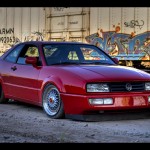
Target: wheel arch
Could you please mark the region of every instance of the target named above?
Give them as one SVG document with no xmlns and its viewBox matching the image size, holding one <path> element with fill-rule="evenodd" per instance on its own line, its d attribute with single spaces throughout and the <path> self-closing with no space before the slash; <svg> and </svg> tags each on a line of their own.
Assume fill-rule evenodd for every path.
<svg viewBox="0 0 150 150">
<path fill-rule="evenodd" d="M 42 103 L 42 98 L 45 87 L 50 84 L 54 85 L 59 91 L 61 93 L 62 93 L 66 92 L 65 88 L 61 79 L 60 78 L 53 76 L 51 76 L 47 78 L 43 81 L 40 92 L 39 95 L 40 93 L 41 105 Z"/>
<path fill-rule="evenodd" d="M 49 117 L 54 119 L 63 118 L 65 114 L 64 109 L 64 104 L 62 98 L 61 100 L 60 89 L 58 89 L 62 87 L 57 86 L 57 83 L 56 82 L 52 82 L 48 81 L 49 82 L 45 82 L 45 84 L 43 86 L 41 94 L 42 100 L 41 98 L 42 106 L 43 108 L 46 113 Z M 47 100 L 47 94 L 49 97 L 49 92 L 47 91 L 51 91 L 50 92 L 52 91 L 52 94 L 50 97 L 51 100 Z M 53 94 L 53 90 L 55 91 Z M 48 102 L 50 101 L 53 100 L 51 101 L 53 102 Z M 58 82 L 57 79 L 56 81 Z"/>
</svg>

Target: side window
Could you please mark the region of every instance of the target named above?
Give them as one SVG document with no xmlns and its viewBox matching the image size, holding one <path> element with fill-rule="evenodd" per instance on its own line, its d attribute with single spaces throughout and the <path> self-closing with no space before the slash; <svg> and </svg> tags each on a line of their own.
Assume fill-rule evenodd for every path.
<svg viewBox="0 0 150 150">
<path fill-rule="evenodd" d="M 6 56 L 5 60 L 10 62 L 15 63 L 17 59 L 17 58 L 21 51 L 24 46 L 25 45 L 20 45 L 18 46 L 10 53 Z"/>
<path fill-rule="evenodd" d="M 46 58 L 51 56 L 59 49 L 57 47 L 53 47 L 49 45 L 47 46 L 45 46 L 43 47 L 45 56 Z"/>
<path fill-rule="evenodd" d="M 83 54 L 85 60 L 91 60 L 91 56 L 89 55 L 94 51 L 92 49 L 86 48 L 81 48 L 81 50 Z"/>
<path fill-rule="evenodd" d="M 25 56 L 32 57 L 39 57 L 39 55 L 38 48 L 33 46 L 34 47 L 29 46 L 31 47 L 28 47 L 26 52 L 25 55 Z"/>
<path fill-rule="evenodd" d="M 25 58 L 28 57 L 37 57 L 38 61 L 38 63 L 37 65 L 41 65 L 41 63 L 39 63 L 40 62 L 39 59 L 39 55 L 38 48 L 34 45 L 28 45 L 26 46 L 25 46 L 24 50 L 21 52 L 18 58 L 17 63 L 20 64 L 27 64 L 25 62 Z"/>
<path fill-rule="evenodd" d="M 79 60 L 78 56 L 77 55 L 76 51 L 70 51 L 68 57 L 69 60 Z"/>
<path fill-rule="evenodd" d="M 103 56 L 105 55 L 103 55 L 99 52 L 93 49 L 89 48 L 81 48 L 81 50 L 83 54 L 85 60 L 104 60 L 108 59 Z"/>
</svg>

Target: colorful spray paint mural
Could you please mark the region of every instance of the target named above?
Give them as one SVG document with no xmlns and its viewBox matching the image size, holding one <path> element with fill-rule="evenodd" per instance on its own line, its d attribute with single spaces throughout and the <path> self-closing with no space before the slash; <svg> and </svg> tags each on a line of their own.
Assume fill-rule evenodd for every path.
<svg viewBox="0 0 150 150">
<path fill-rule="evenodd" d="M 112 56 L 116 57 L 120 60 L 127 60 L 131 61 L 138 60 L 150 60 L 150 31 L 142 33 L 143 34 L 134 35 L 136 34 L 132 32 L 131 34 L 119 33 L 120 29 L 120 28 L 118 25 L 115 29 L 115 31 L 109 31 L 105 32 L 101 29 L 98 29 L 98 32 L 96 33 L 86 37 L 86 41 L 89 43 L 91 43 L 99 47 L 107 53 Z M 147 63 L 147 67 L 150 67 L 150 62 L 146 62 L 142 65 L 146 65 Z M 141 63 L 143 63 L 142 61 Z"/>
</svg>

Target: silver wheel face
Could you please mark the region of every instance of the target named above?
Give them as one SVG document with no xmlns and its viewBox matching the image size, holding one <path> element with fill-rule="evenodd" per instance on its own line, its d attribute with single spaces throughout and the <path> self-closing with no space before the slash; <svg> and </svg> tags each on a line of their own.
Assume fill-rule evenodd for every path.
<svg viewBox="0 0 150 150">
<path fill-rule="evenodd" d="M 60 95 L 58 90 L 54 86 L 50 86 L 46 91 L 46 92 L 43 98 L 43 105 L 44 109 L 48 115 L 52 116 L 56 115 L 59 111 L 61 103 L 60 105 Z"/>
</svg>

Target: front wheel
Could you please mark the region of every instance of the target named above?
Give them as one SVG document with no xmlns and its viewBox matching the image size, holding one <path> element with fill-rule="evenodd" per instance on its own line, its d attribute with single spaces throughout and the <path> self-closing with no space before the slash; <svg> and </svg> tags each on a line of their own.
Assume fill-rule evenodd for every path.
<svg viewBox="0 0 150 150">
<path fill-rule="evenodd" d="M 54 119 L 63 118 L 64 116 L 64 110 L 63 103 L 60 96 L 59 90 L 53 85 L 50 84 L 46 86 L 43 93 L 42 104 L 43 104 L 43 108 L 46 113 L 49 117 Z"/>
</svg>

